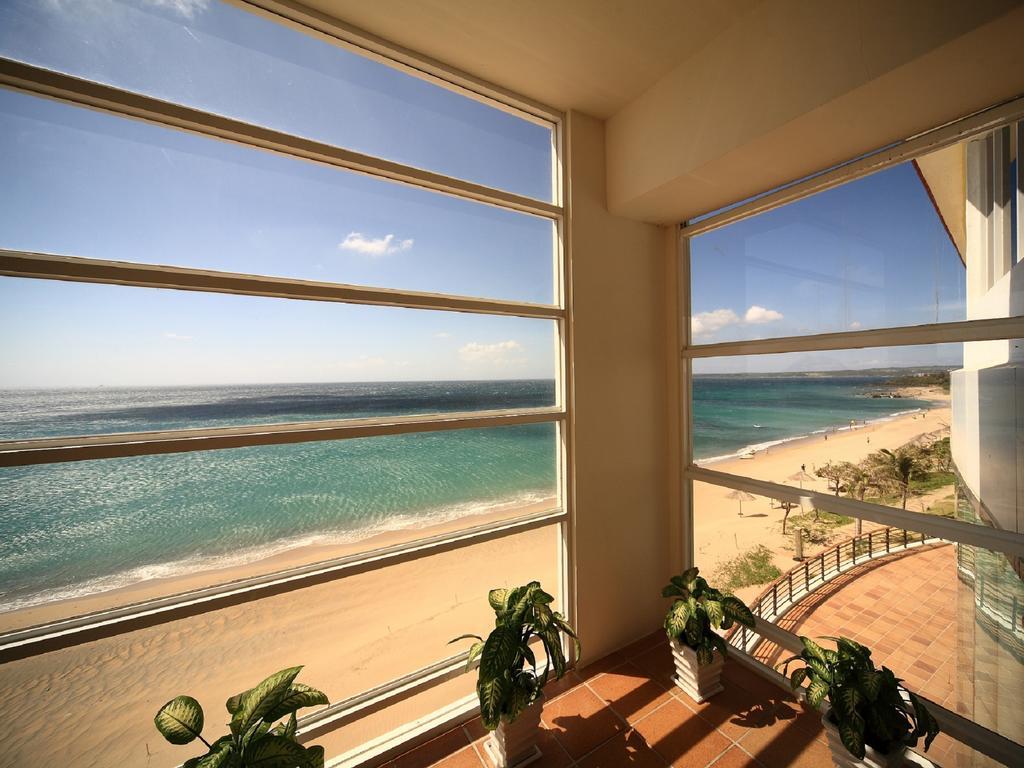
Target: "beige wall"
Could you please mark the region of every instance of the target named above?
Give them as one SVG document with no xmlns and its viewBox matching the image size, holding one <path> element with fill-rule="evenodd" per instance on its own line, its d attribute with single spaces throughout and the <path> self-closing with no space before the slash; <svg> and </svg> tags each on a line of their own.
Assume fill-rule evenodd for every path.
<svg viewBox="0 0 1024 768">
<path fill-rule="evenodd" d="M 672 308 L 667 305 L 665 229 L 610 216 L 605 205 L 604 123 L 576 112 L 568 118 L 574 309 L 576 448 L 576 570 L 579 626 L 586 663 L 658 628 L 663 607 L 659 592 L 669 575 L 669 448 L 671 437 L 666 333 Z"/>
<path fill-rule="evenodd" d="M 679 221 L 735 201 L 856 156 L 1024 92 L 1024 68 L 1020 63 L 1021 41 L 1024 37 L 1024 8 L 1018 0 L 866 0 L 852 4 L 811 0 L 765 0 L 610 119 L 608 126 L 609 203 L 615 214 L 657 222 Z"/>
</svg>

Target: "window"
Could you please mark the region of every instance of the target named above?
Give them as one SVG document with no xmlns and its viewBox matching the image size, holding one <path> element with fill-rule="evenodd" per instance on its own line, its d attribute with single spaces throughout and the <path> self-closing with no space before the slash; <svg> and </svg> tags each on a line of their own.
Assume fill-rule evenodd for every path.
<svg viewBox="0 0 1024 768">
<path fill-rule="evenodd" d="M 464 632 L 487 629 L 487 589 L 539 578 L 570 617 L 571 486 L 567 282 L 559 114 L 453 75 L 388 59 L 375 41 L 371 54 L 345 29 L 332 34 L 241 5 L 217 2 L 154 3 L 112 1 L 71 7 L 15 2 L 0 9 L 0 163 L 5 169 L 5 204 L 0 211 L 0 598 L 0 713 L 23 724 L 5 745 L 15 761 L 180 764 L 188 751 L 159 746 L 150 718 L 162 702 L 182 692 L 197 696 L 212 714 L 225 696 L 290 663 L 308 665 L 302 679 L 325 690 L 333 703 L 299 723 L 336 757 L 400 743 L 414 723 L 441 723 L 473 708 L 464 654 L 446 641 Z M 54 736 L 59 721 L 88 736 L 72 741 Z"/>
<path fill-rule="evenodd" d="M 943 764 L 983 765 L 1021 755 L 1024 724 L 1012 705 L 1024 679 L 1020 650 L 1024 635 L 1024 516 L 1021 394 L 1024 390 L 1024 283 L 1015 209 L 1023 188 L 1018 171 L 1020 102 L 1001 119 L 933 133 L 683 227 L 682 243 L 685 346 L 682 367 L 685 475 L 683 505 L 690 560 L 746 600 L 763 623 L 757 630 L 733 633 L 732 645 L 770 668 L 793 649 L 797 635 L 846 635 L 873 648 L 875 657 L 928 699 L 948 732 L 932 751 Z"/>
</svg>

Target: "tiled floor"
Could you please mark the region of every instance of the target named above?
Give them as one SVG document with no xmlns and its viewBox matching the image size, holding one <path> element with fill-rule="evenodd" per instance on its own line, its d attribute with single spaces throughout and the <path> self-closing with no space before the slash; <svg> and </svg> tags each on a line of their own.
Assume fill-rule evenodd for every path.
<svg viewBox="0 0 1024 768">
<path fill-rule="evenodd" d="M 950 709 L 956 709 L 954 686 L 956 665 L 958 584 L 954 545 L 944 544 L 911 551 L 873 562 L 839 577 L 800 601 L 776 623 L 794 634 L 814 637 L 844 635 L 871 648 L 875 661 L 893 669 L 911 689 Z M 763 643 L 754 656 L 772 666 L 787 655 L 772 644 Z"/>
<path fill-rule="evenodd" d="M 672 663 L 664 633 L 658 632 L 549 686 L 542 714 L 542 759 L 533 764 L 538 768 L 617 768 L 624 765 L 639 768 L 664 768 L 669 765 L 690 768 L 725 768 L 791 766 L 810 768 L 832 765 L 817 714 L 805 709 L 782 690 L 736 662 L 727 661 L 723 674 L 726 690 L 704 704 L 696 704 L 671 684 Z M 395 759 L 387 768 L 492 768 L 482 746 L 486 734 L 477 719 Z"/>
</svg>

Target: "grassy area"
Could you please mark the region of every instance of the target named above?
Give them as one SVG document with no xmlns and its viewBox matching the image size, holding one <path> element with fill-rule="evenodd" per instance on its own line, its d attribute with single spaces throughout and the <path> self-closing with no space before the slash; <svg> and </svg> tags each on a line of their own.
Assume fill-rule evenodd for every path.
<svg viewBox="0 0 1024 768">
<path fill-rule="evenodd" d="M 789 516 L 788 529 L 800 528 L 804 530 L 804 537 L 806 542 L 820 545 L 829 543 L 834 536 L 835 529 L 839 528 L 853 522 L 853 518 L 825 511 L 819 511 L 816 518 L 814 511 L 796 514 Z"/>
<path fill-rule="evenodd" d="M 757 545 L 731 560 L 724 563 L 716 570 L 713 584 L 723 589 L 736 589 L 744 587 L 769 583 L 781 575 L 781 571 L 774 565 L 773 553 L 765 545 Z"/>
<path fill-rule="evenodd" d="M 955 481 L 955 475 L 951 472 L 946 472 L 936 471 L 934 472 L 928 472 L 918 476 L 913 477 L 910 482 L 911 493 L 919 493 L 921 494 L 937 490 L 946 486 L 952 486 Z"/>
</svg>

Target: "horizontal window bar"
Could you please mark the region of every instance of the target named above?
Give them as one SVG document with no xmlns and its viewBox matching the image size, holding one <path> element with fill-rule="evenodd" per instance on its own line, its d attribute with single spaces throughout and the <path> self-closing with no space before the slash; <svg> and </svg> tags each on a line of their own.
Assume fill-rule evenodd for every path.
<svg viewBox="0 0 1024 768">
<path fill-rule="evenodd" d="M 403 562 L 543 527 L 564 519 L 566 514 L 561 508 L 512 520 L 492 523 L 367 552 L 193 591 L 165 598 L 147 601 L 0 635 L 0 664 L 198 615 L 230 606 L 243 604 L 266 597 L 290 592 L 392 564 Z"/>
<path fill-rule="evenodd" d="M 556 220 L 562 216 L 561 206 L 396 163 L 338 147 L 161 100 L 47 69 L 7 59 L 0 59 L 0 85 L 19 90 L 150 122 L 242 144 L 467 199 Z"/>
<path fill-rule="evenodd" d="M 821 510 L 889 525 L 1016 556 L 1024 556 L 1024 534 L 999 530 L 932 515 L 887 507 L 808 489 L 803 489 L 745 477 L 691 465 L 684 472 L 686 478 L 785 501 L 798 503 L 803 500 Z"/>
<path fill-rule="evenodd" d="M 872 153 L 858 160 L 757 198 L 731 209 L 682 227 L 681 232 L 684 237 L 705 233 L 870 174 L 897 163 L 907 161 L 941 148 L 967 140 L 1024 117 L 1024 96 L 1014 99 L 909 138 L 894 145 Z"/>
<path fill-rule="evenodd" d="M 971 748 L 1007 765 L 1024 765 L 1024 747 L 922 696 L 917 694 L 933 715 L 944 733 Z M 795 654 L 804 650 L 798 636 L 756 616 L 753 631 L 768 641 Z M 789 682 L 781 673 L 749 655 L 742 650 L 733 648 L 732 652 L 746 665 L 783 688 L 790 690 Z M 801 690 L 798 694 L 800 700 L 804 698 Z"/>
<path fill-rule="evenodd" d="M 272 445 L 463 429 L 545 423 L 564 419 L 566 411 L 557 407 L 513 411 L 488 411 L 276 424 L 113 434 L 24 440 L 0 441 L 0 467 L 26 466 L 51 463 Z"/>
<path fill-rule="evenodd" d="M 849 349 L 942 343 L 998 340 L 1024 337 L 1024 317 L 1015 317 L 971 320 L 915 326 L 794 336 L 755 340 L 735 341 L 696 345 L 684 348 L 681 352 L 682 358 L 699 358 Z"/>
<path fill-rule="evenodd" d="M 540 124 L 559 123 L 563 118 L 563 113 L 554 108 L 512 92 L 386 40 L 328 15 L 288 0 L 242 0 L 243 5 L 255 13 L 265 13 L 278 23 L 293 24 L 308 33 L 317 34 L 360 54 L 492 106 Z"/>
<path fill-rule="evenodd" d="M 33 278 L 256 296 L 422 309 L 448 310 L 470 313 L 536 318 L 558 319 L 565 316 L 565 311 L 556 306 L 408 291 L 287 278 L 108 260 L 6 249 L 0 248 L 0 275 Z"/>
</svg>

